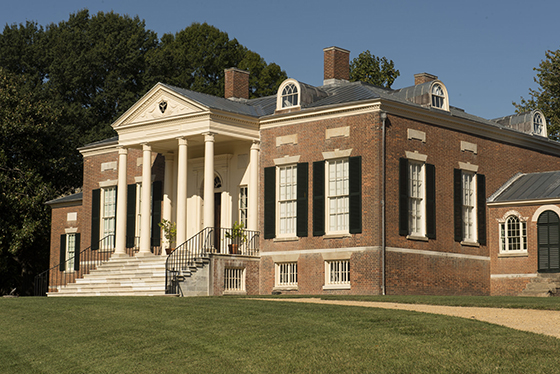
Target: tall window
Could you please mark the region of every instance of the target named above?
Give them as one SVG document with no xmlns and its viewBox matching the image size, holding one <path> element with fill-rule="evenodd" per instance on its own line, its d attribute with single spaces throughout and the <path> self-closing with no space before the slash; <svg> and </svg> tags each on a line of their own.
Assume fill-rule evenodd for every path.
<svg viewBox="0 0 560 374">
<path fill-rule="evenodd" d="M 102 238 L 106 238 L 103 243 L 104 249 L 110 249 L 114 248 L 115 221 L 116 213 L 116 187 L 110 187 L 102 189 L 103 195 L 103 200 L 101 216 L 102 220 L 102 232 L 101 234 Z M 108 238 L 106 237 L 111 236 Z"/>
<path fill-rule="evenodd" d="M 277 280 L 276 284 L 280 287 L 293 286 L 297 286 L 298 281 L 297 276 L 297 262 L 290 262 L 288 263 L 280 263 L 276 265 Z"/>
<path fill-rule="evenodd" d="M 411 235 L 422 236 L 424 235 L 423 222 L 424 210 L 424 206 L 423 202 L 424 198 L 424 184 L 423 182 L 424 178 L 423 163 L 415 162 L 409 162 L 409 230 Z"/>
<path fill-rule="evenodd" d="M 507 218 L 505 222 L 500 223 L 500 234 L 501 250 L 502 252 L 521 251 L 527 251 L 527 245 L 526 222 L 522 221 L 515 215 L 512 215 Z"/>
<path fill-rule="evenodd" d="M 297 205 L 297 165 L 291 165 L 289 166 L 283 166 L 278 168 L 279 186 L 278 200 L 279 208 L 279 235 L 290 235 L 295 236 L 296 229 Z"/>
<path fill-rule="evenodd" d="M 349 226 L 349 174 L 348 159 L 342 159 L 340 160 L 332 160 L 328 161 L 328 194 L 327 198 L 328 204 L 328 212 L 329 232 L 339 232 L 343 231 L 348 232 Z"/>
<path fill-rule="evenodd" d="M 298 97 L 298 93 L 297 86 L 294 84 L 290 83 L 285 86 L 282 91 L 282 98 L 281 96 L 282 104 L 282 108 L 285 108 L 299 105 Z"/>
<path fill-rule="evenodd" d="M 474 229 L 474 224 L 475 220 L 474 216 L 475 212 L 474 175 L 476 174 L 469 172 L 463 171 L 462 176 L 462 187 L 463 197 L 462 201 L 463 219 L 463 240 L 472 242 L 476 241 Z"/>
<path fill-rule="evenodd" d="M 241 186 L 239 192 L 239 221 L 243 224 L 245 228 L 247 228 L 248 212 L 248 187 L 246 186 Z"/>
<path fill-rule="evenodd" d="M 74 234 L 67 234 L 66 237 L 66 257 L 67 261 L 66 268 L 67 271 L 74 271 L 75 267 L 75 261 L 76 239 L 76 235 Z"/>
<path fill-rule="evenodd" d="M 432 106 L 438 108 L 444 108 L 445 96 L 443 89 L 440 84 L 434 84 L 432 88 Z"/>
<path fill-rule="evenodd" d="M 136 187 L 136 216 L 135 231 L 134 248 L 139 248 L 140 241 L 141 227 L 141 214 L 142 192 L 142 184 L 137 182 Z"/>
</svg>

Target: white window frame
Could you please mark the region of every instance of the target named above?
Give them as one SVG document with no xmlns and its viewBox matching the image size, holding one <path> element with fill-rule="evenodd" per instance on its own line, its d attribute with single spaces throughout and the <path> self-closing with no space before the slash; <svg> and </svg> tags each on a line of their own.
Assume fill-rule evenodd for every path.
<svg viewBox="0 0 560 374">
<path fill-rule="evenodd" d="M 238 202 L 239 214 L 239 222 L 243 224 L 245 228 L 247 228 L 248 220 L 248 186 L 244 185 L 239 187 L 239 198 Z"/>
<path fill-rule="evenodd" d="M 462 225 L 463 241 L 466 243 L 477 243 L 478 239 L 477 234 L 477 208 L 476 173 L 471 171 L 461 170 L 462 196 Z"/>
<path fill-rule="evenodd" d="M 547 124 L 545 118 L 541 112 L 539 111 L 535 111 L 532 116 L 533 128 L 533 133 L 540 136 L 547 137 Z"/>
<path fill-rule="evenodd" d="M 66 247 L 65 260 L 66 258 L 65 271 L 68 272 L 75 272 L 75 262 L 76 240 L 76 233 L 67 233 L 66 236 Z"/>
<path fill-rule="evenodd" d="M 506 254 L 521 253 L 527 253 L 527 220 L 522 217 L 516 212 L 507 212 L 503 219 L 499 221 L 500 253 Z"/>
<path fill-rule="evenodd" d="M 103 240 L 101 247 L 102 250 L 114 249 L 115 245 L 116 223 L 116 203 L 117 195 L 116 186 L 110 186 L 106 187 L 101 188 L 100 210 L 101 208 L 100 216 L 101 220 L 100 225 L 100 238 L 103 239 L 112 234 L 111 238 Z"/>
<path fill-rule="evenodd" d="M 411 160 L 410 160 L 408 162 L 408 172 L 409 194 L 408 198 L 409 208 L 409 235 L 413 237 L 426 237 L 426 208 L 425 163 Z"/>
<path fill-rule="evenodd" d="M 142 183 L 136 183 L 136 206 L 135 213 L 136 211 L 135 220 L 136 220 L 135 225 L 135 229 L 134 248 L 139 248 L 139 243 L 141 231 L 141 213 L 142 191 Z"/>
<path fill-rule="evenodd" d="M 284 81 L 280 86 L 277 92 L 277 104 L 276 109 L 279 110 L 286 109 L 299 108 L 301 104 L 301 87 L 298 81 L 290 78 Z"/>
<path fill-rule="evenodd" d="M 349 233 L 349 158 L 329 159 L 325 161 L 325 195 L 326 199 L 325 206 L 325 216 L 326 218 L 325 227 L 327 235 L 345 234 Z M 339 164 L 343 168 L 339 169 Z"/>
<path fill-rule="evenodd" d="M 245 280 L 246 276 L 245 268 L 233 267 L 224 267 L 224 293 L 234 294 L 245 293 L 246 291 L 246 285 Z"/>
<path fill-rule="evenodd" d="M 447 111 L 449 111 L 449 99 L 447 90 L 445 86 L 442 82 L 438 81 L 434 81 L 431 86 L 429 91 L 430 95 L 430 103 L 431 107 Z"/>
<path fill-rule="evenodd" d="M 351 289 L 351 280 L 350 259 L 338 259 L 336 260 L 325 260 L 325 282 L 324 289 Z"/>
<path fill-rule="evenodd" d="M 275 288 L 282 288 L 297 289 L 298 283 L 297 262 L 283 262 L 275 264 Z"/>
<path fill-rule="evenodd" d="M 290 164 L 288 165 L 280 165 L 276 167 L 277 179 L 276 190 L 277 217 L 276 218 L 277 225 L 276 229 L 277 237 L 296 237 L 297 223 L 297 164 Z"/>
</svg>

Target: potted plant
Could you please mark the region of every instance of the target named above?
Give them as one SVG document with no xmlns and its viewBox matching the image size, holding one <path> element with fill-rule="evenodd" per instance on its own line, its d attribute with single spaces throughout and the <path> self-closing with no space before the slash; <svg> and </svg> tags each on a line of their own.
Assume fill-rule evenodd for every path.
<svg viewBox="0 0 560 374">
<path fill-rule="evenodd" d="M 175 243 L 176 236 L 177 234 L 176 223 L 165 219 L 163 219 L 158 225 L 163 231 L 165 237 L 167 241 L 168 246 L 166 249 L 166 253 L 169 255 L 174 249 L 174 247 L 172 247 L 172 243 Z"/>
<path fill-rule="evenodd" d="M 247 240 L 246 234 L 244 232 L 244 225 L 241 221 L 239 224 L 236 220 L 232 229 L 226 231 L 225 236 L 226 238 L 230 239 L 231 244 L 228 244 L 230 254 L 238 254 L 239 250 L 239 244 Z"/>
</svg>

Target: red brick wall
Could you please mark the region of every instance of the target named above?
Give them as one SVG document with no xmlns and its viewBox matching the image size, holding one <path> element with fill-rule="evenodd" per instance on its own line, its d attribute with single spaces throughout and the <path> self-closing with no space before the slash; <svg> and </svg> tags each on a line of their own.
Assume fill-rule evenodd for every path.
<svg viewBox="0 0 560 374">
<path fill-rule="evenodd" d="M 51 217 L 51 231 L 50 254 L 49 268 L 53 267 L 60 263 L 60 236 L 66 234 L 65 229 L 70 228 L 76 228 L 78 229 L 77 233 L 82 233 L 84 228 L 81 201 L 76 204 L 77 205 L 61 207 L 53 207 Z M 67 213 L 77 212 L 77 221 L 67 221 Z M 81 234 L 81 243 L 83 243 L 83 234 Z"/>
<path fill-rule="evenodd" d="M 332 79 L 349 80 L 349 51 L 344 50 L 334 47 L 332 48 L 328 48 L 324 50 L 324 80 Z"/>
<path fill-rule="evenodd" d="M 245 269 L 245 287 L 247 295 L 259 295 L 259 258 L 252 258 L 232 256 L 211 256 L 212 268 L 213 286 L 212 295 L 217 296 L 224 295 L 224 272 L 226 268 L 238 268 Z"/>
</svg>

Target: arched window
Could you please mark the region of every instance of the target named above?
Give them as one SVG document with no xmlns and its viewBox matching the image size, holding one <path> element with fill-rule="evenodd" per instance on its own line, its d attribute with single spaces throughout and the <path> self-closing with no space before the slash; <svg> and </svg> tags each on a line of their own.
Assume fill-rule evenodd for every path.
<svg viewBox="0 0 560 374">
<path fill-rule="evenodd" d="M 544 122 L 543 118 L 541 114 L 537 112 L 537 113 L 534 114 L 533 119 L 533 132 L 538 135 L 544 135 Z"/>
<path fill-rule="evenodd" d="M 283 88 L 282 93 L 281 102 L 282 108 L 286 108 L 299 105 L 299 99 L 298 90 L 296 85 L 292 83 L 289 83 Z"/>
<path fill-rule="evenodd" d="M 500 223 L 500 230 L 501 252 L 522 251 L 527 251 L 526 222 L 522 221 L 516 215 L 511 215 L 506 218 L 505 222 Z"/>
<path fill-rule="evenodd" d="M 432 96 L 432 107 L 441 108 L 439 109 L 444 109 L 445 103 L 445 94 L 443 89 L 441 85 L 439 84 L 434 84 L 432 88 L 431 94 Z"/>
</svg>

